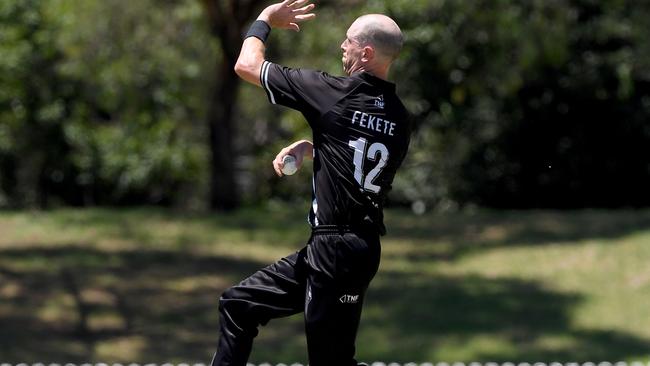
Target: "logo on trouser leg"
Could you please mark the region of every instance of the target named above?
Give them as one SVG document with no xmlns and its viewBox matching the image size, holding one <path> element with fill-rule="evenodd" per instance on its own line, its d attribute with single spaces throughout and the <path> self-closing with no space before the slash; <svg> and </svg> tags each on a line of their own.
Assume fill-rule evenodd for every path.
<svg viewBox="0 0 650 366">
<path fill-rule="evenodd" d="M 339 298 L 339 301 L 344 304 L 354 304 L 358 303 L 359 299 L 359 295 L 344 295 Z"/>
</svg>

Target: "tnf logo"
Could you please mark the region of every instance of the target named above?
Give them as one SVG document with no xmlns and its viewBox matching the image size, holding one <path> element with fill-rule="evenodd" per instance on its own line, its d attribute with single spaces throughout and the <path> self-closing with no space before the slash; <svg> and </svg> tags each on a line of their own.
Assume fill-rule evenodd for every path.
<svg viewBox="0 0 650 366">
<path fill-rule="evenodd" d="M 340 297 L 339 301 L 344 304 L 354 304 L 358 303 L 359 297 L 359 295 L 344 295 Z"/>
<path fill-rule="evenodd" d="M 375 106 L 382 109 L 385 107 L 384 97 L 385 96 L 381 95 L 375 99 Z"/>
</svg>

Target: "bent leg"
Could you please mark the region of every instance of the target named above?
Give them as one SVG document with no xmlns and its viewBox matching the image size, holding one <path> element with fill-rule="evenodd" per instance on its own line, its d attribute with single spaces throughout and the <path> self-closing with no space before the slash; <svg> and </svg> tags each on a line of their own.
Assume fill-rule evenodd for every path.
<svg viewBox="0 0 650 366">
<path fill-rule="evenodd" d="M 217 352 L 212 361 L 212 366 L 245 366 L 250 355 L 254 338 L 258 333 L 258 326 L 267 324 L 270 319 L 288 316 L 304 311 L 306 278 L 304 266 L 305 256 L 305 248 L 257 272 L 237 285 L 232 287 L 225 291 L 220 299 L 220 338 Z"/>
</svg>

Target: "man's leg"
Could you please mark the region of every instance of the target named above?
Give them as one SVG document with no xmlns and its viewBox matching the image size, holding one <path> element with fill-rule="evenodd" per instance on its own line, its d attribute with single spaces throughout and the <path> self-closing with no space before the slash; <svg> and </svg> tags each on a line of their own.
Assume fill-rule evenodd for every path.
<svg viewBox="0 0 650 366">
<path fill-rule="evenodd" d="M 225 291 L 220 299 L 220 338 L 217 352 L 212 361 L 212 366 L 245 366 L 250 355 L 254 338 L 258 333 L 258 326 L 266 324 L 270 319 L 292 315 L 304 311 L 306 278 L 305 269 L 305 248 L 257 272 L 240 283 Z"/>
<path fill-rule="evenodd" d="M 372 235 L 363 238 L 351 233 L 342 235 L 315 235 L 308 246 L 308 262 L 307 303 L 305 307 L 305 322 L 310 366 L 357 366 L 354 356 L 355 352 L 355 342 L 360 319 L 365 292 L 379 265 L 380 250 L 378 237 Z"/>
</svg>

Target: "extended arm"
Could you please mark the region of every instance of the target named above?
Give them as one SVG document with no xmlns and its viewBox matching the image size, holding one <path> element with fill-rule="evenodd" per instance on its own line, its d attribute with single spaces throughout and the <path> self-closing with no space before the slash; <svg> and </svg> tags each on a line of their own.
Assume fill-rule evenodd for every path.
<svg viewBox="0 0 650 366">
<path fill-rule="evenodd" d="M 310 0 L 285 0 L 285 1 L 271 5 L 264 9 L 257 19 L 267 24 L 270 28 L 300 30 L 298 23 L 315 18 L 315 13 L 308 13 L 315 8 L 314 4 L 304 5 Z M 235 66 L 235 71 L 240 78 L 254 85 L 261 86 L 260 79 L 260 75 L 265 55 L 265 47 L 264 42 L 268 33 L 264 34 L 259 30 L 253 34 L 249 33 L 242 46 L 239 57 Z"/>
</svg>

